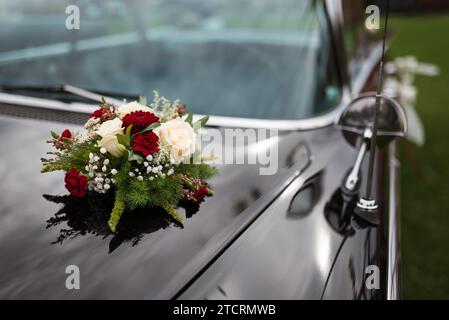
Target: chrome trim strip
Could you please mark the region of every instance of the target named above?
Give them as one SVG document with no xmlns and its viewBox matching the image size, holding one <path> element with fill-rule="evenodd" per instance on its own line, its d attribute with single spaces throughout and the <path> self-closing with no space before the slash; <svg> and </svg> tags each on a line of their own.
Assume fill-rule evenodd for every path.
<svg viewBox="0 0 449 320">
<path fill-rule="evenodd" d="M 400 291 L 401 287 L 400 282 L 400 232 L 399 209 L 399 162 L 397 158 L 397 142 L 393 141 L 389 146 L 389 161 L 388 165 L 389 171 L 389 195 L 388 218 L 388 249 L 387 272 L 387 300 L 396 300 L 400 299 Z"/>
<path fill-rule="evenodd" d="M 334 119 L 338 116 L 349 100 L 349 95 L 347 92 L 342 100 L 342 102 L 338 107 L 327 113 L 317 117 L 295 120 L 272 120 L 262 119 L 242 118 L 218 116 L 210 116 L 208 123 L 208 125 L 213 126 L 235 127 L 248 128 L 260 128 L 284 130 L 309 130 L 323 127 L 331 125 L 334 123 Z"/>
<path fill-rule="evenodd" d="M 80 103 L 66 103 L 59 101 L 55 100 L 32 97 L 12 94 L 0 92 L 0 103 L 5 104 L 21 106 L 33 107 L 47 109 L 62 111 L 68 111 L 82 113 L 90 114 L 97 106 L 88 104 Z M 0 107 L 1 110 L 1 104 Z"/>
<path fill-rule="evenodd" d="M 100 95 L 90 91 L 88 91 L 84 89 L 69 85 L 63 85 L 63 90 L 66 92 L 90 99 L 94 101 L 101 102 L 102 102 L 103 97 L 107 103 L 115 105 L 119 105 L 123 104 L 123 101 L 119 100 L 109 97 L 104 96 L 104 97 Z"/>
<path fill-rule="evenodd" d="M 344 91 L 342 101 L 338 107 L 327 113 L 317 117 L 295 120 L 274 120 L 246 118 L 218 116 L 209 116 L 208 126 L 232 127 L 251 128 L 260 128 L 284 130 L 309 130 L 328 126 L 333 124 L 336 118 L 342 111 L 349 100 L 349 91 Z M 67 103 L 55 100 L 24 96 L 0 92 L 0 109 L 2 104 L 14 105 L 56 110 L 61 111 L 69 111 L 87 114 L 91 114 L 99 106 L 94 104 L 74 103 Z M 195 114 L 194 120 L 199 119 L 205 115 Z"/>
</svg>

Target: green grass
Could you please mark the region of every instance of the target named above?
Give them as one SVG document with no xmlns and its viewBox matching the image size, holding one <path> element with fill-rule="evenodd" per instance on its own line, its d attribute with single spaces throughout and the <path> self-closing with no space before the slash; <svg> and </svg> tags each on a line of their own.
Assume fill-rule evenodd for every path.
<svg viewBox="0 0 449 320">
<path fill-rule="evenodd" d="M 417 176 L 402 144 L 401 161 L 401 184 L 402 260 L 402 278 L 404 298 L 415 299 L 449 299 L 449 293 L 449 15 L 438 15 L 436 16 L 396 16 L 391 19 L 390 28 L 400 31 L 389 52 L 390 57 L 414 54 L 420 61 L 434 63 L 440 67 L 442 73 L 437 77 L 416 76 L 415 84 L 418 89 L 417 110 L 423 120 L 426 131 L 426 145 L 421 147 L 412 146 L 423 175 L 422 177 Z"/>
</svg>

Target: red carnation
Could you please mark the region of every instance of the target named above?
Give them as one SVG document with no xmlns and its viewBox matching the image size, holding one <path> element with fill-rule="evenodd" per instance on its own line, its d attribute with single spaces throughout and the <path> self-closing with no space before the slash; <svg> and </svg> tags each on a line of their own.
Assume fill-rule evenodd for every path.
<svg viewBox="0 0 449 320">
<path fill-rule="evenodd" d="M 131 134 L 134 134 L 141 131 L 150 125 L 154 123 L 159 122 L 159 118 L 154 115 L 153 113 L 144 111 L 137 111 L 127 114 L 122 120 L 122 127 L 126 129 L 128 126 L 133 125 Z"/>
<path fill-rule="evenodd" d="M 90 118 L 102 118 L 105 114 L 105 110 L 102 108 L 100 108 L 96 110 L 91 114 Z"/>
<path fill-rule="evenodd" d="M 194 191 L 193 196 L 194 198 L 198 203 L 204 200 L 204 199 L 209 193 L 209 191 L 207 187 L 207 183 L 203 183 L 202 187 L 199 188 Z"/>
<path fill-rule="evenodd" d="M 66 189 L 70 192 L 71 195 L 78 197 L 84 197 L 86 194 L 87 187 L 87 183 L 88 179 L 84 176 L 79 173 L 76 169 L 72 168 L 71 170 L 66 173 L 64 181 L 65 181 L 65 185 Z"/>
<path fill-rule="evenodd" d="M 72 134 L 70 130 L 69 129 L 65 129 L 61 134 L 61 136 L 59 138 L 60 141 L 63 141 L 64 138 L 68 139 L 72 139 Z"/>
<path fill-rule="evenodd" d="M 133 142 L 132 149 L 141 153 L 146 157 L 147 156 L 155 152 L 159 151 L 159 147 L 158 142 L 159 139 L 157 135 L 152 131 L 147 131 L 145 132 L 137 135 L 133 137 Z"/>
<path fill-rule="evenodd" d="M 184 104 L 180 104 L 178 107 L 177 111 L 180 116 L 184 115 L 186 111 L 186 108 Z"/>
</svg>

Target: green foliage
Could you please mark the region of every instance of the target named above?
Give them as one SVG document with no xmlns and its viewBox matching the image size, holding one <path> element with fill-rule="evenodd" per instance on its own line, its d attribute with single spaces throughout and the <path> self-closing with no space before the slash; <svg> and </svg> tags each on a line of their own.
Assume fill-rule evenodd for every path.
<svg viewBox="0 0 449 320">
<path fill-rule="evenodd" d="M 115 177 L 116 183 L 116 190 L 115 201 L 113 209 L 111 213 L 111 216 L 108 224 L 111 230 L 111 231 L 115 232 L 117 226 L 122 215 L 126 208 L 126 196 L 129 190 L 128 187 L 128 182 L 129 178 L 128 176 L 128 172 L 131 166 L 129 162 L 123 159 L 120 168 L 121 168 L 117 173 Z"/>
<path fill-rule="evenodd" d="M 89 157 L 89 153 L 99 153 L 99 148 L 96 144 L 96 140 L 95 142 L 91 141 L 88 141 L 82 144 L 73 146 L 67 154 L 67 159 L 63 159 L 68 162 L 72 163 L 81 168 L 82 168 L 88 163 Z"/>
<path fill-rule="evenodd" d="M 186 118 L 185 121 L 186 122 L 190 124 L 191 125 L 192 125 L 193 117 L 193 113 L 189 113 Z"/>
<path fill-rule="evenodd" d="M 133 125 L 131 123 L 126 129 L 124 134 L 120 133 L 118 133 L 116 134 L 118 142 L 122 145 L 129 149 L 131 145 L 131 133 Z"/>
<path fill-rule="evenodd" d="M 115 136 L 117 136 L 117 139 L 119 143 L 125 146 L 128 146 L 129 147 L 130 142 L 127 138 L 126 135 L 122 134 L 123 133 L 119 133 Z"/>
<path fill-rule="evenodd" d="M 147 97 L 143 95 L 142 95 L 140 96 L 139 97 L 139 103 L 143 105 L 147 105 Z"/>
<path fill-rule="evenodd" d="M 128 154 L 128 161 L 137 161 L 139 163 L 143 163 L 144 159 L 143 156 L 138 153 L 136 153 L 132 150 L 130 150 Z"/>
<path fill-rule="evenodd" d="M 115 177 L 117 183 L 116 200 L 116 204 L 112 213 L 110 222 L 111 230 L 114 231 L 121 215 L 122 203 L 127 208 L 131 210 L 141 207 L 151 207 L 158 206 L 162 207 L 179 223 L 183 224 L 183 218 L 173 206 L 176 206 L 180 200 L 182 193 L 182 180 L 176 175 L 169 176 L 165 178 L 157 178 L 152 181 L 147 179 L 142 181 L 133 178 L 129 178 L 128 174 L 131 168 L 130 162 L 124 161 L 122 168 Z"/>
<path fill-rule="evenodd" d="M 209 165 L 205 163 L 202 163 L 198 164 L 181 164 L 177 167 L 176 172 L 184 174 L 190 177 L 197 178 L 202 179 L 200 180 L 205 180 L 209 179 L 218 174 L 218 170 L 216 168 Z"/>
<path fill-rule="evenodd" d="M 415 84 L 418 90 L 416 110 L 423 121 L 426 135 L 426 143 L 423 147 L 401 144 L 401 179 L 400 184 L 401 198 L 401 263 L 404 299 L 449 299 L 449 258 L 447 246 L 449 242 L 449 221 L 448 208 L 449 190 L 448 186 L 449 174 L 449 150 L 447 146 L 449 114 L 449 58 L 449 48 L 447 44 L 449 25 L 449 13 L 442 13 L 437 15 L 403 16 L 392 16 L 389 22 L 392 30 L 398 30 L 398 35 L 393 39 L 389 53 L 390 58 L 414 54 L 418 60 L 438 65 L 442 73 L 436 77 L 416 76 Z"/>
<path fill-rule="evenodd" d="M 144 129 L 132 135 L 133 137 L 139 134 L 141 134 L 151 130 L 153 130 L 159 127 L 160 125 L 160 123 L 159 122 L 155 122 L 148 126 Z"/>
<path fill-rule="evenodd" d="M 120 168 L 114 178 L 116 181 L 116 185 L 118 190 L 122 190 L 122 189 L 126 191 L 129 179 L 128 172 L 129 172 L 131 168 L 131 164 L 127 159 L 123 159 L 118 165 L 117 167 Z"/>
<path fill-rule="evenodd" d="M 184 219 L 180 214 L 173 206 L 166 202 L 165 202 L 163 203 L 162 203 L 161 207 L 175 219 L 178 223 L 183 224 L 184 224 Z"/>
<path fill-rule="evenodd" d="M 115 232 L 117 226 L 123 213 L 124 213 L 126 207 L 125 202 L 120 198 L 122 197 L 118 194 L 117 194 L 115 199 L 114 206 L 112 210 L 110 218 L 108 222 L 108 224 L 112 232 Z"/>
<path fill-rule="evenodd" d="M 182 189 L 182 185 L 178 179 L 166 178 L 159 178 L 153 181 L 145 180 L 146 181 L 131 180 L 128 187 L 128 191 L 125 196 L 125 200 L 127 205 L 131 210 L 139 207 L 152 206 L 162 206 L 162 204 L 167 203 L 174 205 L 178 203 Z"/>
<path fill-rule="evenodd" d="M 148 204 L 148 200 L 151 196 L 149 187 L 147 181 L 139 181 L 135 179 L 130 181 L 128 186 L 128 190 L 125 195 L 125 200 L 127 205 L 131 210 L 135 209 L 139 207 L 144 207 Z"/>
<path fill-rule="evenodd" d="M 123 200 L 130 209 L 134 209 L 138 207 L 151 206 L 160 206 L 165 202 L 175 205 L 180 199 L 182 188 L 182 182 L 180 178 L 175 175 L 169 176 L 165 178 L 157 178 L 152 181 L 146 179 L 142 181 L 129 177 L 129 172 L 132 167 L 130 162 L 124 159 L 120 165 L 120 169 L 114 178 L 115 178 L 116 182 L 117 193 L 121 194 Z"/>
<path fill-rule="evenodd" d="M 198 127 L 200 128 L 205 126 L 209 119 L 209 116 L 204 116 L 193 124 L 193 128 L 198 128 Z"/>
<path fill-rule="evenodd" d="M 169 203 L 175 206 L 179 201 L 181 196 L 182 186 L 181 180 L 175 176 L 171 176 L 166 178 L 158 178 L 152 181 L 148 181 L 149 191 L 147 202 L 148 206 L 161 206 L 165 203 Z"/>
<path fill-rule="evenodd" d="M 71 169 L 72 168 L 72 164 L 71 163 L 63 162 L 51 162 L 43 165 L 43 166 L 41 169 L 41 173 L 45 173 L 50 172 L 62 170 L 67 171 Z"/>
<path fill-rule="evenodd" d="M 89 153 L 98 153 L 100 148 L 96 144 L 96 142 L 92 141 L 87 141 L 83 143 L 78 145 L 75 144 L 71 145 L 70 149 L 59 152 L 50 152 L 47 154 L 55 156 L 49 159 L 43 158 L 41 160 L 43 164 L 41 171 L 42 173 L 60 170 L 64 170 L 66 171 L 72 168 L 82 171 L 89 159 Z"/>
</svg>

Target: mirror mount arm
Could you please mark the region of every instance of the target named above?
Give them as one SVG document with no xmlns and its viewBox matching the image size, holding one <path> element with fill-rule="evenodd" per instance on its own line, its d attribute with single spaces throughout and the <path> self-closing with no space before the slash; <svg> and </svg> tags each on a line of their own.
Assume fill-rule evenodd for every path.
<svg viewBox="0 0 449 320">
<path fill-rule="evenodd" d="M 372 132 L 370 128 L 366 128 L 364 131 L 362 144 L 361 145 L 354 165 L 352 169 L 346 179 L 344 185 L 344 190 L 351 192 L 355 190 L 360 178 L 360 169 L 368 147 L 370 139 L 372 138 Z"/>
</svg>

